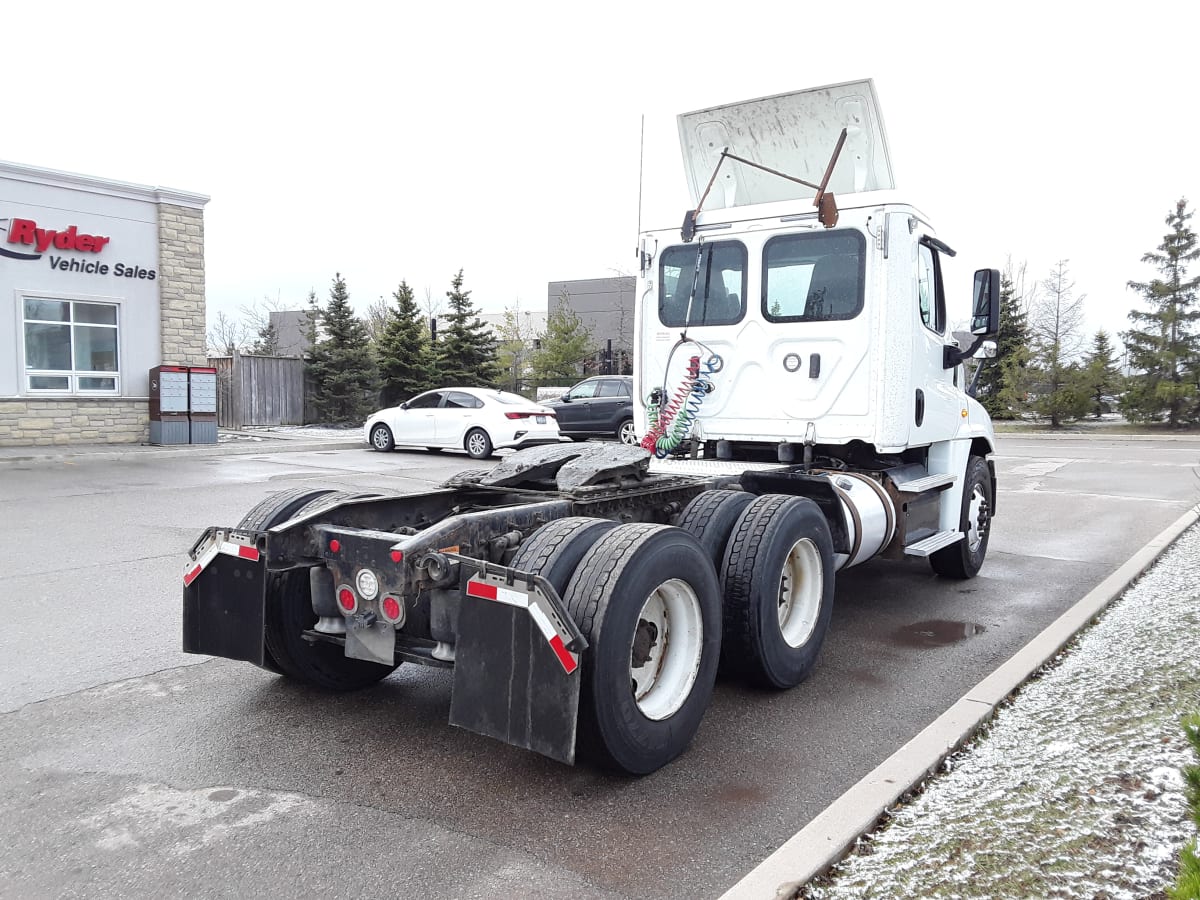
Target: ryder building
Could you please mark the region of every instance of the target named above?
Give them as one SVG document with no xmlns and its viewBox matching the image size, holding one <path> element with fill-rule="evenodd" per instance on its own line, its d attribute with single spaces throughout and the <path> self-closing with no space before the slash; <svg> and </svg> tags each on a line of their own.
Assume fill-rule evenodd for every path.
<svg viewBox="0 0 1200 900">
<path fill-rule="evenodd" d="M 144 442 L 149 436 L 149 369 L 160 364 L 205 365 L 205 324 L 203 210 L 207 196 L 0 162 L 0 446 Z"/>
</svg>

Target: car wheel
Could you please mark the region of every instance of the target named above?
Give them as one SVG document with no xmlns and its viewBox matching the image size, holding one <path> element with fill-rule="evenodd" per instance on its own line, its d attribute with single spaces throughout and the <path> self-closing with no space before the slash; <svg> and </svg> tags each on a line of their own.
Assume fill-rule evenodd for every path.
<svg viewBox="0 0 1200 900">
<path fill-rule="evenodd" d="M 382 452 L 387 452 L 393 450 L 395 445 L 391 431 L 386 425 L 379 423 L 374 426 L 370 433 L 370 442 L 373 449 Z"/>
<path fill-rule="evenodd" d="M 485 430 L 479 428 L 475 428 L 468 432 L 464 441 L 464 447 L 469 456 L 474 459 L 485 459 L 490 457 L 493 452 L 492 442 Z"/>
<path fill-rule="evenodd" d="M 628 445 L 635 445 L 639 443 L 636 433 L 634 423 L 632 419 L 625 419 L 619 425 L 616 432 L 616 438 L 622 443 Z"/>
</svg>

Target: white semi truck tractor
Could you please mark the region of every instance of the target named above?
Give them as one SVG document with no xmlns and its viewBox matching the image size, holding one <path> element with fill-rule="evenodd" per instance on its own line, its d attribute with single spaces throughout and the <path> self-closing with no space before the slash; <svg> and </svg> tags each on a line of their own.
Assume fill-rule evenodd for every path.
<svg viewBox="0 0 1200 900">
<path fill-rule="evenodd" d="M 302 489 L 271 495 L 234 526 L 207 528 L 189 552 L 184 575 L 184 650 L 247 661 L 280 675 L 336 691 L 367 687 L 406 663 L 454 669 L 449 722 L 572 764 L 579 757 L 632 774 L 651 773 L 683 752 L 696 733 L 719 671 L 773 689 L 792 688 L 811 673 L 830 621 L 837 570 L 877 557 L 926 559 L 940 576 L 972 578 L 984 563 L 996 494 L 992 424 L 965 384 L 963 360 L 984 350 L 998 329 L 999 275 L 995 269 L 975 273 L 969 333 L 950 333 L 941 261 L 952 253 L 919 210 L 896 194 L 874 87 L 864 80 L 680 115 L 679 132 L 693 201 L 681 227 L 640 234 L 634 379 L 642 447 L 595 441 L 540 447 L 508 454 L 494 469 L 462 472 L 438 490 L 405 495 Z"/>
</svg>

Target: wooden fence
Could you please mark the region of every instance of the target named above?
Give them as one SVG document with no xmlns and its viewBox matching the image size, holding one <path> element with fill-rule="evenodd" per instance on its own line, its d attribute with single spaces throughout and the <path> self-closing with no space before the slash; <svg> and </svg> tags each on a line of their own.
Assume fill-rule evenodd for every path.
<svg viewBox="0 0 1200 900">
<path fill-rule="evenodd" d="M 300 358 L 257 356 L 236 353 L 231 357 L 210 357 L 207 363 L 218 370 L 218 423 L 219 427 L 236 428 L 251 426 L 300 425 L 305 423 L 305 397 L 304 364 Z"/>
</svg>

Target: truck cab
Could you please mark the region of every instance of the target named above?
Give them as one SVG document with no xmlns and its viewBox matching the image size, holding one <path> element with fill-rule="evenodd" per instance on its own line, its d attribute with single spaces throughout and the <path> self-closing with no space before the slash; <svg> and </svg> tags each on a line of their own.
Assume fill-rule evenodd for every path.
<svg viewBox="0 0 1200 900">
<path fill-rule="evenodd" d="M 837 85 L 688 113 L 678 117 L 683 158 L 694 205 L 683 227 L 648 231 L 641 235 L 636 313 L 635 396 L 641 434 L 651 433 L 658 411 L 674 412 L 673 426 L 655 443 L 659 457 L 689 449 L 713 459 L 799 461 L 805 452 L 878 463 L 892 456 L 923 465 L 927 474 L 962 474 L 968 455 L 987 456 L 995 447 L 990 418 L 964 385 L 962 361 L 975 346 L 961 346 L 951 332 L 942 262 L 955 252 L 937 236 L 928 216 L 895 189 L 882 119 L 871 81 Z M 998 316 L 998 272 L 977 272 L 971 329 L 974 345 L 995 333 Z M 942 529 L 957 528 L 962 480 L 942 495 Z M 686 366 L 698 356 L 698 373 L 690 378 Z"/>
</svg>

